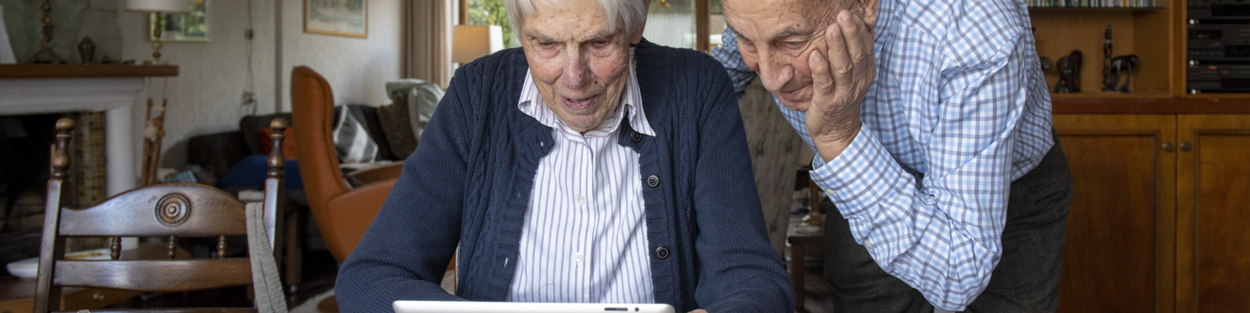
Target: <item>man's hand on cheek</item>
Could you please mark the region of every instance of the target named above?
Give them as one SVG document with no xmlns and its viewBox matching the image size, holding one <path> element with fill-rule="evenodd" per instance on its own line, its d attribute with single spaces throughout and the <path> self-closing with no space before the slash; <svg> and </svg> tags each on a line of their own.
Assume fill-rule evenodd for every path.
<svg viewBox="0 0 1250 313">
<path fill-rule="evenodd" d="M 806 123 L 807 129 L 822 159 L 827 162 L 841 153 L 857 135 L 861 124 L 860 117 L 860 107 L 869 87 L 874 80 L 876 71 L 873 55 L 873 32 L 860 17 L 843 10 L 839 12 L 835 22 L 828 27 L 825 33 L 827 52 L 823 54 L 818 51 L 811 53 L 808 60 L 813 76 L 813 92 L 811 104 L 806 113 Z"/>
</svg>

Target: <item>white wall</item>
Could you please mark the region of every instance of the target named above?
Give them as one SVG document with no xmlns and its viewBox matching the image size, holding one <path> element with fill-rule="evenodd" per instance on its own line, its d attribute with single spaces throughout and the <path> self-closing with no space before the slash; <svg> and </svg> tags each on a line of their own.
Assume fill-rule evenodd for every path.
<svg viewBox="0 0 1250 313">
<path fill-rule="evenodd" d="M 336 104 L 349 103 L 380 105 L 391 102 L 385 93 L 384 82 L 401 78 L 401 59 L 402 25 L 401 16 L 403 4 L 400 0 L 368 0 L 368 38 L 356 38 L 303 33 L 303 0 L 282 0 L 282 14 L 283 86 L 284 91 L 282 110 L 289 113 L 291 107 L 288 87 L 290 70 L 296 66 L 308 66 L 326 78 L 332 89 Z"/>
<path fill-rule="evenodd" d="M 159 104 L 163 93 L 168 102 L 168 110 L 165 120 L 165 137 L 163 141 L 162 167 L 183 168 L 186 158 L 186 141 L 193 136 L 235 130 L 241 116 L 254 113 L 265 114 L 274 112 L 273 81 L 274 41 L 273 4 L 268 1 L 219 0 L 210 2 L 209 12 L 210 42 L 204 43 L 186 42 L 165 42 L 161 57 L 180 68 L 177 77 L 148 79 L 148 89 L 141 93 L 133 108 L 133 138 L 143 138 L 146 99 L 150 97 Z M 119 1 L 119 22 L 122 32 L 124 58 L 139 61 L 151 59 L 152 49 L 147 34 L 146 14 L 126 11 L 123 1 Z M 249 2 L 254 36 L 251 57 L 257 104 L 253 106 L 242 106 L 242 93 L 247 89 L 248 67 L 247 38 Z M 135 169 L 140 169 L 142 144 L 135 144 Z"/>
<path fill-rule="evenodd" d="M 368 39 L 303 33 L 303 0 L 284 0 L 280 3 L 266 0 L 212 0 L 209 9 L 211 42 L 203 43 L 166 42 L 161 57 L 180 67 L 179 77 L 149 79 L 149 87 L 134 104 L 132 134 L 142 143 L 145 101 L 149 96 L 159 103 L 163 89 L 168 101 L 161 167 L 181 169 L 186 165 L 187 140 L 194 136 L 236 130 L 240 117 L 247 115 L 290 111 L 288 82 L 290 70 L 297 65 L 308 65 L 326 78 L 334 92 L 336 103 L 359 103 L 379 105 L 389 102 L 384 90 L 384 82 L 400 78 L 401 24 L 402 0 L 368 0 Z M 146 14 L 124 11 L 124 1 L 119 1 L 119 25 L 123 39 L 123 58 L 140 61 L 151 58 L 151 44 L 147 39 Z M 247 88 L 248 60 L 246 33 L 249 20 L 249 5 L 254 36 L 251 56 L 256 106 L 243 106 L 242 95 Z M 142 144 L 136 144 L 134 161 L 140 169 Z M 276 31 L 279 17 L 281 21 L 281 38 Z M 281 83 L 276 82 L 277 71 L 281 71 Z M 281 68 L 275 68 L 276 62 L 281 62 Z M 280 6 L 282 14 L 275 14 Z M 275 105 L 280 97 L 282 104 Z"/>
</svg>

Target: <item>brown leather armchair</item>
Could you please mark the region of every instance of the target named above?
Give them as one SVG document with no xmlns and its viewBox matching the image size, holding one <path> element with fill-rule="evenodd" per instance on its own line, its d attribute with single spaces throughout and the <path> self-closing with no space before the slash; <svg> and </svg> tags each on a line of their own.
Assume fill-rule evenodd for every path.
<svg viewBox="0 0 1250 313">
<path fill-rule="evenodd" d="M 337 262 L 342 263 L 358 243 L 383 204 L 400 173 L 401 163 L 373 171 L 373 183 L 354 189 L 344 181 L 331 134 L 334 115 L 334 98 L 329 85 L 323 77 L 308 67 L 300 66 L 292 70 L 290 83 L 292 110 L 300 169 L 311 212 L 330 252 Z"/>
</svg>

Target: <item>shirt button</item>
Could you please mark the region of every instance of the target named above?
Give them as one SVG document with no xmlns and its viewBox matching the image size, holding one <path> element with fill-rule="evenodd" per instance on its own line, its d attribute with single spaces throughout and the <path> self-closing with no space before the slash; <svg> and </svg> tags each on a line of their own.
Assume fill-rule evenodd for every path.
<svg viewBox="0 0 1250 313">
<path fill-rule="evenodd" d="M 831 196 L 834 195 L 834 190 L 830 188 L 826 188 L 825 191 L 827 194 Z"/>
<path fill-rule="evenodd" d="M 587 199 L 583 196 L 578 196 L 576 199 L 577 204 L 580 205 L 585 205 L 587 201 Z"/>
<path fill-rule="evenodd" d="M 658 186 L 660 182 L 660 181 L 657 175 L 649 175 L 647 179 L 647 183 L 649 187 L 654 188 Z"/>
<path fill-rule="evenodd" d="M 865 246 L 867 250 L 868 248 L 869 250 L 873 249 L 873 246 L 871 242 L 867 241 L 866 240 L 864 246 Z"/>
<path fill-rule="evenodd" d="M 666 259 L 669 255 L 669 251 L 667 247 L 666 246 L 662 246 L 656 249 L 656 257 L 662 260 Z"/>
<path fill-rule="evenodd" d="M 634 142 L 640 142 L 642 139 L 642 134 L 636 131 L 633 131 L 631 135 L 631 140 Z"/>
<path fill-rule="evenodd" d="M 576 262 L 580 262 L 579 263 L 583 261 L 583 257 L 581 253 L 577 253 L 576 252 L 575 257 Z"/>
</svg>

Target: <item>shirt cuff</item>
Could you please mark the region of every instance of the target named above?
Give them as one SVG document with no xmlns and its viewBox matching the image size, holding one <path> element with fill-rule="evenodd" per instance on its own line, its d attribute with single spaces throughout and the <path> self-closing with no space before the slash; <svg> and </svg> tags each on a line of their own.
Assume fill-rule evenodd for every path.
<svg viewBox="0 0 1250 313">
<path fill-rule="evenodd" d="M 859 133 L 845 150 L 827 163 L 822 162 L 819 153 L 813 160 L 812 180 L 820 187 L 846 219 L 852 219 L 857 217 L 888 194 L 892 190 L 881 186 L 894 186 L 896 182 L 892 180 L 906 174 L 885 149 L 870 129 L 861 125 Z"/>
</svg>

